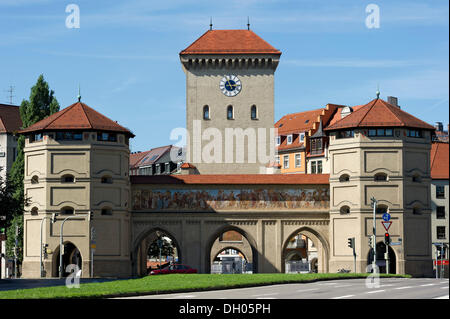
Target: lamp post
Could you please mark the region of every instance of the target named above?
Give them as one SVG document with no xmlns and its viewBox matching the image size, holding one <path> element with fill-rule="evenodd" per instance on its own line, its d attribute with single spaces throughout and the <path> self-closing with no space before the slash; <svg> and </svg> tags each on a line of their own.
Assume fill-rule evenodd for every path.
<svg viewBox="0 0 450 319">
<path fill-rule="evenodd" d="M 72 218 L 76 218 L 78 216 L 67 216 L 63 221 L 61 225 L 60 236 L 60 261 L 59 274 L 59 278 L 62 278 L 63 272 L 63 261 L 62 257 L 64 248 L 63 243 L 63 228 L 64 224 L 67 220 Z"/>
<path fill-rule="evenodd" d="M 373 248 L 373 261 L 372 266 L 373 272 L 376 272 L 376 213 L 377 201 L 373 196 L 371 199 L 371 204 L 373 207 L 373 238 L 372 242 Z"/>
<path fill-rule="evenodd" d="M 45 219 L 50 219 L 52 224 L 55 222 L 55 219 L 58 214 L 53 214 L 52 217 L 50 217 L 46 216 L 42 218 L 40 226 L 40 277 L 43 277 L 44 275 L 44 270 L 42 258 L 43 248 L 43 237 L 42 233 L 43 223 Z"/>
</svg>

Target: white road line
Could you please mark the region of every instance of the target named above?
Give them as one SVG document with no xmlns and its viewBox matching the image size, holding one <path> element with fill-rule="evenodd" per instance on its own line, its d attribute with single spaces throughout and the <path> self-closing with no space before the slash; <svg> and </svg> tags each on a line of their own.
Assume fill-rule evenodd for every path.
<svg viewBox="0 0 450 319">
<path fill-rule="evenodd" d="M 272 297 L 257 297 L 259 298 L 255 298 L 258 299 L 276 299 Z"/>
<path fill-rule="evenodd" d="M 347 295 L 343 296 L 330 298 L 333 299 L 340 299 L 354 297 L 354 295 Z"/>
<path fill-rule="evenodd" d="M 317 290 L 320 288 L 314 288 L 312 289 L 308 289 L 298 290 L 295 292 L 305 292 L 310 291 Z"/>
<path fill-rule="evenodd" d="M 424 284 L 419 286 L 423 287 L 429 286 L 433 286 L 436 284 Z"/>
<path fill-rule="evenodd" d="M 435 299 L 449 299 L 449 295 L 445 295 L 447 296 L 443 296 L 434 298 Z"/>
<path fill-rule="evenodd" d="M 270 293 L 266 294 L 262 294 L 256 295 L 252 295 L 253 297 L 264 296 L 278 295 L 280 293 Z"/>
<path fill-rule="evenodd" d="M 171 299 L 186 298 L 194 298 L 197 296 L 195 295 L 179 295 L 175 296 L 171 298 L 167 298 L 167 299 Z"/>
<path fill-rule="evenodd" d="M 386 291 L 384 290 L 375 290 L 377 291 L 372 291 L 366 292 L 369 294 L 377 293 Z"/>
<path fill-rule="evenodd" d="M 397 290 L 403 289 L 414 288 L 411 286 L 404 286 L 406 287 L 402 287 L 394 288 L 395 289 L 399 289 Z"/>
<path fill-rule="evenodd" d="M 448 285 L 447 287 L 441 287 L 441 289 L 449 289 Z"/>
<path fill-rule="evenodd" d="M 382 284 L 379 286 L 384 287 L 389 287 L 394 285 L 392 284 Z"/>
<path fill-rule="evenodd" d="M 321 283 L 323 284 L 319 284 L 322 285 L 335 285 L 338 283 Z"/>
<path fill-rule="evenodd" d="M 333 286 L 333 288 L 338 288 L 347 287 L 354 286 L 352 285 L 347 285 L 349 284 L 345 285 Z"/>
</svg>

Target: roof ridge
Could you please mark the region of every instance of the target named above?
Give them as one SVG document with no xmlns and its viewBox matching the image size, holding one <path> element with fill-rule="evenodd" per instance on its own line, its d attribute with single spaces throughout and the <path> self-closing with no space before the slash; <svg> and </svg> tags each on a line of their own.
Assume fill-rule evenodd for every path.
<svg viewBox="0 0 450 319">
<path fill-rule="evenodd" d="M 93 128 L 93 126 L 87 114 L 85 108 L 84 110 L 84 106 L 88 107 L 87 105 L 81 102 L 77 102 L 83 107 L 81 107 L 84 114 L 91 128 Z"/>
<path fill-rule="evenodd" d="M 371 106 L 368 109 L 364 115 L 358 123 L 358 125 L 362 122 L 367 115 L 374 106 L 375 106 L 376 102 L 379 98 L 375 99 L 371 102 L 373 102 Z M 368 105 L 370 103 L 369 101 Z M 361 108 L 362 109 L 365 107 Z"/>
<path fill-rule="evenodd" d="M 383 104 L 388 109 L 390 113 L 394 115 L 394 116 L 398 121 L 402 122 L 402 121 L 394 111 L 393 113 L 392 107 L 396 107 L 388 103 L 382 99 L 380 99 Z"/>
<path fill-rule="evenodd" d="M 433 167 L 436 156 L 437 156 L 439 145 L 440 144 L 436 143 L 436 150 L 435 150 L 433 158 L 431 162 L 430 169 L 430 173 L 431 175 L 431 171 Z"/>
</svg>

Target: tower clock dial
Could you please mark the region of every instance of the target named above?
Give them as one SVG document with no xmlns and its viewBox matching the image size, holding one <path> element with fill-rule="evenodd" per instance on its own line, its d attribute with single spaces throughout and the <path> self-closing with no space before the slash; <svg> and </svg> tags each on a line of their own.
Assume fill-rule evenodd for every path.
<svg viewBox="0 0 450 319">
<path fill-rule="evenodd" d="M 237 76 L 233 75 L 226 75 L 221 79 L 219 87 L 223 94 L 229 97 L 231 97 L 235 96 L 241 91 L 242 87 L 242 86 L 241 82 Z"/>
</svg>

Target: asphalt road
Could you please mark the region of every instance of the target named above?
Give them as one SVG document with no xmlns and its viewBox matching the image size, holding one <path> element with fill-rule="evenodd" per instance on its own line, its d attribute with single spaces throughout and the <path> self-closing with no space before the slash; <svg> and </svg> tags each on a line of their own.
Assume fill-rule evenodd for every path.
<svg viewBox="0 0 450 319">
<path fill-rule="evenodd" d="M 66 284 L 66 278 L 60 279 L 55 278 L 53 279 L 0 279 L 0 291 L 12 290 L 21 289 L 26 289 L 42 287 L 60 286 Z M 118 280 L 119 279 L 101 278 L 81 278 L 79 283 L 107 282 L 106 281 Z"/>
<path fill-rule="evenodd" d="M 449 279 L 418 278 L 412 278 L 408 279 L 400 278 L 380 278 L 379 287 L 368 287 L 366 284 L 366 279 L 352 279 L 323 281 L 312 283 L 275 285 L 236 289 L 231 289 L 210 291 L 169 294 L 151 295 L 127 298 L 123 299 L 449 299 Z"/>
</svg>

